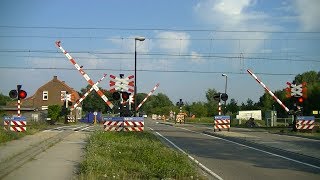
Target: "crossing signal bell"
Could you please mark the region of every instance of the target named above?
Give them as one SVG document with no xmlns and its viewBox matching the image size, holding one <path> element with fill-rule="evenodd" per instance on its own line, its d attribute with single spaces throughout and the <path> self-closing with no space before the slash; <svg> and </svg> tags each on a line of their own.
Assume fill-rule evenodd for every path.
<svg viewBox="0 0 320 180">
<path fill-rule="evenodd" d="M 18 100 L 23 99 L 25 99 L 27 96 L 27 92 L 21 89 L 22 85 L 17 85 L 17 90 L 11 90 L 9 93 L 9 97 L 13 99 L 18 98 Z"/>
</svg>

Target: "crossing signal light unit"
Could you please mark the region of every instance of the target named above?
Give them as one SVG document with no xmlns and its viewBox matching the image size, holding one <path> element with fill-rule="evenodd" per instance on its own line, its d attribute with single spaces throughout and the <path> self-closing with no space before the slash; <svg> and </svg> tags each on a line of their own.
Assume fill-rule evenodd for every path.
<svg viewBox="0 0 320 180">
<path fill-rule="evenodd" d="M 9 97 L 13 99 L 17 98 L 18 92 L 17 94 L 17 90 L 11 90 L 9 93 Z"/>
<path fill-rule="evenodd" d="M 119 92 L 113 92 L 112 96 L 114 100 L 119 100 L 120 99 L 120 95 Z"/>
<path fill-rule="evenodd" d="M 132 93 L 124 92 L 113 92 L 112 96 L 114 100 L 119 100 L 120 99 L 120 95 L 121 93 L 121 97 L 123 101 L 127 101 L 130 97 L 130 94 Z"/>
<path fill-rule="evenodd" d="M 21 89 L 22 85 L 17 85 L 17 90 L 11 90 L 9 93 L 9 97 L 13 99 L 18 98 L 18 100 L 23 99 L 25 99 L 27 96 L 27 92 Z"/>
<path fill-rule="evenodd" d="M 215 95 L 214 93 L 213 99 L 219 102 L 220 102 L 221 98 L 221 93 L 216 93 Z"/>
<path fill-rule="evenodd" d="M 20 90 L 18 94 L 18 98 L 20 99 L 24 99 L 28 96 L 27 95 L 26 91 L 22 90 Z"/>
<path fill-rule="evenodd" d="M 123 101 L 127 101 L 129 98 L 130 94 L 127 92 L 121 92 L 121 96 L 123 100 Z"/>
</svg>

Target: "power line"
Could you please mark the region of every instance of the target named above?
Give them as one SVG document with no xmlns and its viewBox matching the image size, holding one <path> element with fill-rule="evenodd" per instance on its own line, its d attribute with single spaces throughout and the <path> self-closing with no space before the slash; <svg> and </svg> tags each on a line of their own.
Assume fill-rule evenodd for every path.
<svg viewBox="0 0 320 180">
<path fill-rule="evenodd" d="M 212 53 L 202 53 L 205 54 L 210 54 L 208 55 L 202 55 L 184 54 L 164 53 L 151 52 L 147 53 L 139 53 L 139 55 L 144 56 L 157 56 L 172 57 L 193 58 L 208 58 L 229 59 L 239 59 L 241 55 L 237 56 L 235 55 L 231 56 L 217 55 L 212 55 Z M 315 62 L 319 64 L 320 60 L 312 59 L 302 59 L 282 58 L 277 58 L 259 57 L 245 56 L 242 58 L 249 60 L 262 60 L 277 61 L 281 61 L 302 62 Z M 131 52 L 108 52 L 88 51 L 74 51 L 71 53 L 80 54 L 103 55 L 132 55 L 135 53 Z M 56 51 L 50 50 L 0 50 L 0 53 L 47 53 L 51 54 L 54 53 L 61 54 Z M 102 57 L 94 57 L 97 59 L 112 59 L 112 57 L 100 58 Z M 129 59 L 125 57 L 121 57 L 123 58 L 116 58 L 119 59 Z M 54 58 L 62 58 L 60 57 L 51 57 Z M 146 58 L 149 59 L 154 59 L 152 58 Z M 30 56 L 25 56 L 28 57 L 32 57 Z"/>
<path fill-rule="evenodd" d="M 150 72 L 157 73 L 155 72 L 162 73 L 187 73 L 206 74 L 219 74 L 223 73 L 232 74 L 236 74 L 240 75 L 243 74 L 247 74 L 245 73 L 239 72 L 235 72 L 229 71 L 231 72 L 221 71 L 205 71 L 185 70 L 162 70 L 142 69 L 137 69 L 137 71 L 142 72 Z M 10 66 L 12 67 L 6 66 L 0 66 L 0 69 L 9 69 L 32 70 L 75 70 L 74 68 L 54 67 L 16 67 Z M 128 71 L 130 72 L 135 70 L 131 69 L 121 69 L 101 68 L 88 68 L 84 70 L 93 71 L 107 71 L 105 70 L 112 71 Z M 269 73 L 261 72 L 257 72 L 254 74 L 269 75 L 286 75 L 284 76 L 291 75 L 298 75 L 295 73 Z"/>
<path fill-rule="evenodd" d="M 183 40 L 204 41 L 237 41 L 239 40 L 246 41 L 244 40 L 260 41 L 264 40 L 273 41 L 294 40 L 303 41 L 319 41 L 320 39 L 319 37 L 298 38 L 168 38 L 150 37 L 146 37 L 146 40 Z M 119 38 L 114 37 L 96 36 L 50 36 L 30 35 L 0 35 L 0 38 L 39 38 L 60 39 L 95 39 L 116 40 L 134 40 L 134 37 L 117 37 Z"/>
<path fill-rule="evenodd" d="M 257 30 L 228 30 L 208 29 L 189 29 L 169 28 L 131 28 L 111 27 L 77 27 L 57 26 L 8 26 L 2 25 L 0 28 L 22 29 L 62 29 L 67 30 L 65 29 L 74 30 L 108 30 L 129 31 L 188 31 L 193 32 L 191 31 L 198 32 L 212 32 L 237 33 L 291 33 L 295 34 L 295 33 L 299 34 L 302 33 L 311 34 L 315 34 L 320 33 L 320 31 L 277 31 Z"/>
</svg>

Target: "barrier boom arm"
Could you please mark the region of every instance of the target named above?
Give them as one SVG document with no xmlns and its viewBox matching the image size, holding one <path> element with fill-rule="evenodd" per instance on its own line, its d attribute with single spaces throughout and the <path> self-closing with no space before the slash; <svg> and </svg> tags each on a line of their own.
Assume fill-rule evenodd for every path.
<svg viewBox="0 0 320 180">
<path fill-rule="evenodd" d="M 159 85 L 159 83 L 157 84 L 156 85 L 149 93 L 144 99 L 138 106 L 136 109 L 137 112 L 139 109 L 146 101 L 153 93 L 158 87 Z"/>
<path fill-rule="evenodd" d="M 94 88 L 92 86 L 77 102 L 72 106 L 71 110 L 75 109 L 87 96 L 91 93 L 91 90 L 92 92 Z M 97 86 L 98 86 L 101 81 L 105 78 L 107 74 L 104 74 L 104 75 L 99 81 L 94 84 Z"/>
<path fill-rule="evenodd" d="M 280 100 L 276 97 L 272 91 L 270 91 L 266 85 L 258 79 L 258 78 L 252 71 L 248 69 L 247 71 L 260 85 L 274 98 L 278 103 L 279 104 L 284 108 L 286 112 L 289 112 L 289 109 L 280 101 L 282 100 Z"/>
<path fill-rule="evenodd" d="M 86 81 L 91 85 L 98 94 L 105 102 L 108 106 L 112 109 L 114 105 L 108 99 L 98 87 L 91 79 L 84 71 L 76 62 L 73 58 L 68 52 L 64 50 L 62 46 L 60 45 L 61 41 L 56 41 L 56 45 L 69 60 L 74 66 L 81 74 Z"/>
</svg>

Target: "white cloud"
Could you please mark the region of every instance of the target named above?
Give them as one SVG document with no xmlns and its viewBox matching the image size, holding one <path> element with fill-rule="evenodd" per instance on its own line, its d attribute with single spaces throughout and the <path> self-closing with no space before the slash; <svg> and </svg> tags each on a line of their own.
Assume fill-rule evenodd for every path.
<svg viewBox="0 0 320 180">
<path fill-rule="evenodd" d="M 319 22 L 320 16 L 320 10 L 319 12 L 320 5 L 320 1 L 318 0 L 295 0 L 294 2 L 294 6 L 298 15 L 298 19 L 301 25 L 301 28 L 306 31 L 319 31 L 320 29 L 320 20 Z"/>
<path fill-rule="evenodd" d="M 176 53 L 178 54 L 185 53 L 188 51 L 190 44 L 190 36 L 188 33 L 184 32 L 173 32 L 167 31 L 165 32 L 156 32 L 156 38 L 158 38 L 156 42 L 155 46 L 160 49 L 170 53 Z"/>
<path fill-rule="evenodd" d="M 191 61 L 197 63 L 203 63 L 204 61 L 205 60 L 201 57 L 202 55 L 194 51 L 192 51 L 191 54 Z"/>
<path fill-rule="evenodd" d="M 269 38 L 270 34 L 262 32 L 251 32 L 254 31 L 273 31 L 279 29 L 270 22 L 272 18 L 267 14 L 263 12 L 253 10 L 255 5 L 256 5 L 256 1 L 252 0 L 205 0 L 199 2 L 194 8 L 195 16 L 207 26 L 213 26 L 213 29 L 229 31 L 229 30 L 240 31 L 249 31 L 247 32 L 229 32 L 231 33 L 223 32 L 214 32 L 213 35 L 214 38 L 228 38 L 239 39 L 239 41 L 231 41 L 227 44 L 225 44 L 226 51 L 234 53 L 253 53 L 261 50 L 261 48 L 264 48 L 264 39 Z M 243 40 L 245 39 L 251 39 L 249 40 Z"/>
<path fill-rule="evenodd" d="M 194 10 L 197 16 L 203 21 L 208 24 L 211 24 L 217 26 L 217 28 L 226 28 L 230 29 L 241 28 L 237 30 L 246 29 L 250 21 L 254 21 L 266 18 L 265 14 L 261 12 L 247 11 L 248 8 L 254 6 L 255 1 L 251 0 L 207 0 L 199 2 L 195 7 Z"/>
</svg>

